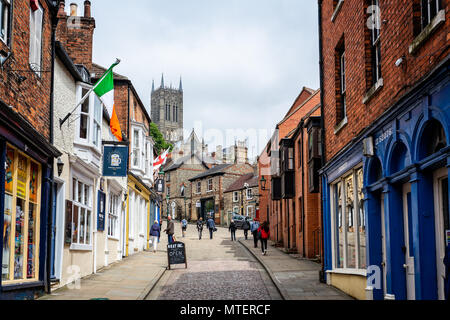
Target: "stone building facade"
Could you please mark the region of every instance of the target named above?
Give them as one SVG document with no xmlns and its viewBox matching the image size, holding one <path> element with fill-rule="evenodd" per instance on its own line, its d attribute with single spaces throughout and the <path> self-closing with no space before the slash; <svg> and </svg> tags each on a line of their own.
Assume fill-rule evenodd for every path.
<svg viewBox="0 0 450 320">
<path fill-rule="evenodd" d="M 161 84 L 159 88 L 155 90 L 153 82 L 151 98 L 151 113 L 152 119 L 159 129 L 166 141 L 172 144 L 174 144 L 179 141 L 183 141 L 184 115 L 182 82 L 180 78 L 179 88 L 177 89 L 170 87 L 166 87 L 164 81 L 164 74 L 161 80 Z"/>
<path fill-rule="evenodd" d="M 256 170 L 252 173 L 246 174 L 239 178 L 228 188 L 224 192 L 224 204 L 225 216 L 224 223 L 228 226 L 233 215 L 234 214 L 245 216 L 253 220 L 259 216 L 259 176 L 254 174 L 258 171 Z"/>
<path fill-rule="evenodd" d="M 175 219 L 180 220 L 184 218 L 189 221 L 192 221 L 191 210 L 192 206 L 191 195 L 191 185 L 189 179 L 202 173 L 209 169 L 208 165 L 204 162 L 196 155 L 188 155 L 174 161 L 172 160 L 163 168 L 165 181 L 165 191 L 163 195 L 163 207 L 162 216 L 167 217 L 167 212 Z M 167 196 L 169 196 L 168 200 L 169 208 L 169 212 L 167 209 Z"/>
<path fill-rule="evenodd" d="M 191 219 L 196 221 L 201 217 L 205 220 L 208 215 L 214 216 L 216 224 L 222 225 L 226 225 L 226 214 L 224 200 L 224 191 L 228 188 L 241 176 L 253 172 L 254 168 L 249 164 L 245 163 L 246 164 L 225 164 L 217 165 L 201 174 L 189 179 L 191 183 L 192 202 L 191 213 Z"/>
</svg>

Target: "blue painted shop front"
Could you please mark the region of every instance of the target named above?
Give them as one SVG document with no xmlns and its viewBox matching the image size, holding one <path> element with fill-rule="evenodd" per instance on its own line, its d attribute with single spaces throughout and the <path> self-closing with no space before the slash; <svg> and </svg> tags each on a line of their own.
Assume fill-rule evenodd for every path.
<svg viewBox="0 0 450 320">
<path fill-rule="evenodd" d="M 366 274 L 370 279 L 367 286 L 368 296 L 376 300 L 387 299 L 403 300 L 407 299 L 428 300 L 443 299 L 445 270 L 443 263 L 446 244 L 446 231 L 450 230 L 449 221 L 449 184 L 448 179 L 450 164 L 450 90 L 448 63 L 445 63 L 424 81 L 414 88 L 392 108 L 381 117 L 351 145 L 323 169 L 324 201 L 324 217 L 325 269 L 331 273 L 340 267 L 335 258 L 339 256 L 339 248 L 337 244 L 335 213 L 333 202 L 333 184 L 340 175 L 362 163 L 364 175 L 362 203 L 364 210 L 364 222 L 357 225 L 363 225 L 365 230 Z M 374 145 L 374 154 L 363 155 L 363 143 Z M 360 239 L 359 244 L 365 240 Z"/>
</svg>

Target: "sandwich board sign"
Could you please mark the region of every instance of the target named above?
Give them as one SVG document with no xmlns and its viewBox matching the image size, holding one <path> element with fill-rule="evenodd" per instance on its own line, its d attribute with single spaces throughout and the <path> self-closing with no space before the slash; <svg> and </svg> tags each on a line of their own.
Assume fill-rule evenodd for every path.
<svg viewBox="0 0 450 320">
<path fill-rule="evenodd" d="M 185 244 L 181 242 L 175 242 L 167 245 L 168 259 L 168 267 L 170 271 L 171 269 L 171 265 L 176 265 L 185 264 L 185 268 L 187 269 L 187 262 Z"/>
</svg>

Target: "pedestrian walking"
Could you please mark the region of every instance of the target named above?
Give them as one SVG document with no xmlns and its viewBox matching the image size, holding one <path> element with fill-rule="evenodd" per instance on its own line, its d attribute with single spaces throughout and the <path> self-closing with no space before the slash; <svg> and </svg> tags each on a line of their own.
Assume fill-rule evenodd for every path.
<svg viewBox="0 0 450 320">
<path fill-rule="evenodd" d="M 245 240 L 248 240 L 248 232 L 251 228 L 249 220 L 249 218 L 246 218 L 244 222 L 243 223 L 243 228 L 244 232 Z"/>
<path fill-rule="evenodd" d="M 184 219 L 181 222 L 182 232 L 182 236 L 184 239 L 185 235 L 187 228 L 188 223 L 186 219 Z"/>
<path fill-rule="evenodd" d="M 153 250 L 155 254 L 157 251 L 158 239 L 159 241 L 160 235 L 160 231 L 161 231 L 159 222 L 156 219 L 150 230 L 150 233 L 151 241 L 153 245 Z"/>
<path fill-rule="evenodd" d="M 202 233 L 204 224 L 203 219 L 201 216 L 200 218 L 197 222 L 197 227 L 199 239 L 200 241 L 202 238 Z"/>
<path fill-rule="evenodd" d="M 237 228 L 235 223 L 234 220 L 231 220 L 229 228 L 229 230 L 231 233 L 231 241 L 236 241 L 236 230 Z"/>
<path fill-rule="evenodd" d="M 254 248 L 257 248 L 258 246 L 258 240 L 259 242 L 258 234 L 258 230 L 260 226 L 259 221 L 255 218 L 253 222 L 251 224 L 251 232 L 253 236 L 254 242 Z"/>
<path fill-rule="evenodd" d="M 174 223 L 173 222 L 171 216 L 168 216 L 167 228 L 163 231 L 168 235 L 168 243 L 171 244 L 174 242 L 173 239 L 173 238 L 175 231 Z"/>
<path fill-rule="evenodd" d="M 162 220 L 159 221 L 160 231 L 164 230 L 163 229 Z M 160 243 L 161 231 L 160 234 L 158 238 L 158 243 Z"/>
<path fill-rule="evenodd" d="M 267 255 L 268 247 L 268 240 L 270 236 L 270 231 L 269 224 L 266 220 L 260 227 L 258 230 L 258 236 L 261 240 L 261 245 L 262 253 L 263 255 Z"/>
<path fill-rule="evenodd" d="M 214 220 L 213 220 L 211 216 L 210 216 L 208 220 L 207 221 L 207 226 L 209 230 L 210 234 L 210 239 L 213 239 L 213 235 L 215 231 L 217 231 Z"/>
</svg>

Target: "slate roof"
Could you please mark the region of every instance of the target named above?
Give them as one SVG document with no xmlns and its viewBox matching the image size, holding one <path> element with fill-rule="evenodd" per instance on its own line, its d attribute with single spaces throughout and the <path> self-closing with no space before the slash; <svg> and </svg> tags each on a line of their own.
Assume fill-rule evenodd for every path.
<svg viewBox="0 0 450 320">
<path fill-rule="evenodd" d="M 244 175 L 235 181 L 229 188 L 224 191 L 226 193 L 232 192 L 244 189 L 244 184 L 248 183 L 250 188 L 259 186 L 258 185 L 258 176 L 254 176 L 253 172 L 248 174 Z"/>
<path fill-rule="evenodd" d="M 191 159 L 191 155 L 187 155 L 189 156 L 185 156 L 176 160 L 171 163 L 169 163 L 164 169 L 163 167 L 164 172 L 167 172 L 175 170 L 179 168 L 189 160 Z M 200 158 L 197 155 L 193 155 L 201 162 L 202 162 Z M 206 168 L 207 166 L 205 162 L 204 161 L 203 164 Z"/>
<path fill-rule="evenodd" d="M 212 176 L 221 175 L 225 173 L 225 169 L 233 165 L 231 164 L 220 164 L 222 165 L 217 165 L 214 167 L 206 171 L 201 174 L 189 179 L 189 181 L 193 181 L 207 177 Z"/>
</svg>

